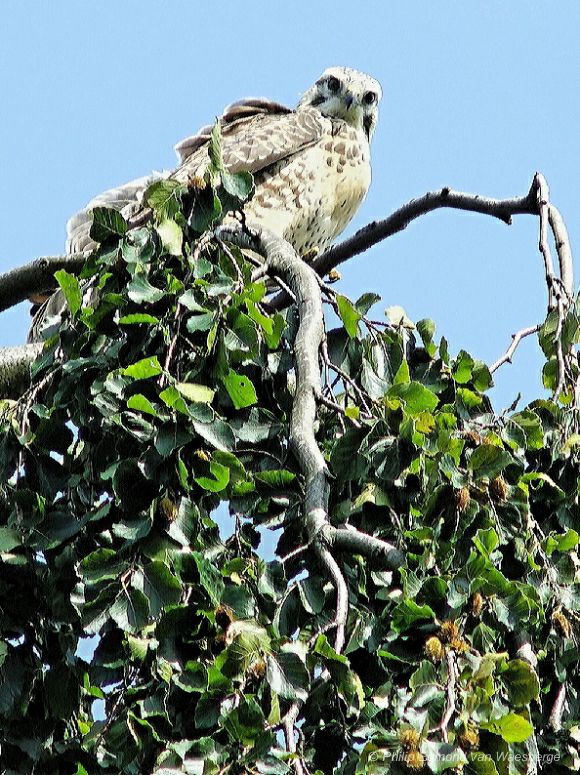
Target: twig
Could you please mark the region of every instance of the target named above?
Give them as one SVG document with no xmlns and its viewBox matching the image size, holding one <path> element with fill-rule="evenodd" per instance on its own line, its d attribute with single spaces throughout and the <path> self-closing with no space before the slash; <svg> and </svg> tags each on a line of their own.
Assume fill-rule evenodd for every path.
<svg viewBox="0 0 580 775">
<path fill-rule="evenodd" d="M 549 204 L 549 189 L 546 181 L 543 175 L 538 172 L 535 176 L 534 181 L 536 185 L 539 219 L 539 249 L 544 261 L 545 275 L 546 283 L 548 291 L 548 308 L 553 309 L 557 301 L 556 294 L 554 267 L 548 240 Z"/>
<path fill-rule="evenodd" d="M 448 743 L 448 726 L 456 710 L 455 697 L 457 673 L 457 668 L 454 650 L 450 649 L 446 653 L 447 671 L 448 674 L 446 688 L 446 704 L 444 713 L 440 723 L 436 726 L 434 731 L 441 730 L 443 741 Z"/>
<path fill-rule="evenodd" d="M 321 392 L 317 396 L 317 400 L 322 404 L 339 414 L 351 423 L 354 427 L 359 428 L 361 427 L 361 424 L 354 418 L 348 415 L 345 409 L 336 402 L 328 398 Z"/>
<path fill-rule="evenodd" d="M 551 729 L 555 732 L 559 732 L 562 727 L 562 719 L 566 697 L 566 683 L 561 683 L 558 688 L 556 694 L 549 716 L 548 723 Z"/>
<path fill-rule="evenodd" d="M 285 742 L 287 751 L 296 755 L 297 751 L 296 741 L 294 736 L 295 732 L 295 725 L 299 711 L 299 704 L 295 700 L 292 704 L 286 714 L 283 722 Z M 298 756 L 293 761 L 293 765 L 296 775 L 307 775 L 302 760 Z"/>
<path fill-rule="evenodd" d="M 539 331 L 541 327 L 539 324 L 534 326 L 530 326 L 522 329 L 512 335 L 512 342 L 503 355 L 489 367 L 489 371 L 493 374 L 499 367 L 505 363 L 512 363 L 512 356 L 519 345 L 522 339 Z"/>
<path fill-rule="evenodd" d="M 367 397 L 362 390 L 351 377 L 344 372 L 340 367 L 333 363 L 328 352 L 327 340 L 325 338 L 321 346 L 321 351 L 324 362 L 328 368 L 336 373 L 345 383 L 352 387 L 362 404 L 365 411 L 371 414 L 371 408 L 366 399 Z M 373 400 L 369 396 L 369 400 Z"/>
</svg>

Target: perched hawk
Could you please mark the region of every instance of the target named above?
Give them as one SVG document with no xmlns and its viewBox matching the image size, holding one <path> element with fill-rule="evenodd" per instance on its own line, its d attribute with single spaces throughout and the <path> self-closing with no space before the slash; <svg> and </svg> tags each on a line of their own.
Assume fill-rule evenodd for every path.
<svg viewBox="0 0 580 775">
<path fill-rule="evenodd" d="M 244 206 L 246 221 L 268 229 L 288 240 L 299 254 L 323 250 L 344 230 L 364 198 L 371 182 L 370 143 L 377 121 L 379 101 L 382 95 L 380 84 L 368 75 L 346 67 L 332 67 L 327 69 L 311 88 L 304 94 L 295 110 L 263 98 L 246 98 L 227 107 L 220 119 L 224 165 L 230 172 L 249 171 L 254 175 L 255 194 Z M 139 208 L 141 194 L 156 179 L 166 177 L 185 183 L 193 177 L 202 177 L 209 162 L 207 150 L 212 126 L 205 126 L 195 135 L 184 140 L 175 147 L 180 163 L 173 172 L 156 173 L 103 193 L 88 203 L 85 209 L 71 218 L 67 225 L 67 253 L 79 252 L 96 246 L 89 236 L 92 208 L 105 205 L 122 211 L 127 218 Z M 52 316 L 51 309 L 41 309 L 42 320 Z M 32 339 L 39 338 L 38 326 L 33 324 Z"/>
</svg>

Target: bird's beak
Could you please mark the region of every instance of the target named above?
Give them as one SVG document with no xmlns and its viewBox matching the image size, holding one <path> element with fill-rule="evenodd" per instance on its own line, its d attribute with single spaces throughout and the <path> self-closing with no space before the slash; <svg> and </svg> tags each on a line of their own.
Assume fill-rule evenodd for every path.
<svg viewBox="0 0 580 775">
<path fill-rule="evenodd" d="M 350 110 L 353 104 L 355 99 L 353 94 L 351 92 L 347 92 L 345 96 L 345 103 L 347 110 Z"/>
</svg>

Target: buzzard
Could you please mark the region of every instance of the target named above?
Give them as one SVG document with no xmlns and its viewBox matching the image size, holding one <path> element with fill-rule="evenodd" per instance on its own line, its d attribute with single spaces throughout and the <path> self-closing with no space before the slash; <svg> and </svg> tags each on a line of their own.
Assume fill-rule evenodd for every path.
<svg viewBox="0 0 580 775">
<path fill-rule="evenodd" d="M 283 237 L 304 257 L 323 250 L 346 228 L 367 193 L 371 181 L 370 142 L 378 119 L 378 105 L 382 95 L 380 84 L 372 77 L 356 70 L 344 67 L 329 67 L 304 94 L 294 110 L 264 98 L 246 98 L 227 107 L 219 119 L 224 167 L 231 172 L 248 171 L 254 175 L 255 194 L 244 206 L 245 222 L 266 228 Z M 175 145 L 180 165 L 172 172 L 154 173 L 103 193 L 90 201 L 85 208 L 70 219 L 67 225 L 67 252 L 76 253 L 96 247 L 90 236 L 92 208 L 99 206 L 113 207 L 129 217 L 139 209 L 143 192 L 157 178 L 170 178 L 184 183 L 202 177 L 209 163 L 208 147 L 212 126 L 205 126 L 196 134 Z M 35 317 L 30 338 L 34 340 L 40 338 L 40 330 L 57 311 L 57 301 L 53 296 Z"/>
</svg>

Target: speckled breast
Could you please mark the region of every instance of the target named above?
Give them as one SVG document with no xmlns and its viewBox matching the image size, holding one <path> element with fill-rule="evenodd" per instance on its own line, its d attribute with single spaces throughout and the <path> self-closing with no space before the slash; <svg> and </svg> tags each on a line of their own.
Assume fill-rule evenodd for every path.
<svg viewBox="0 0 580 775">
<path fill-rule="evenodd" d="M 255 176 L 256 191 L 252 200 L 246 205 L 245 210 L 248 219 L 283 236 L 302 254 L 315 249 L 322 251 L 341 233 L 352 218 L 367 193 L 371 179 L 369 145 L 365 135 L 340 120 L 333 120 L 331 131 L 314 145 L 289 158 L 275 164 L 265 172 Z"/>
</svg>

